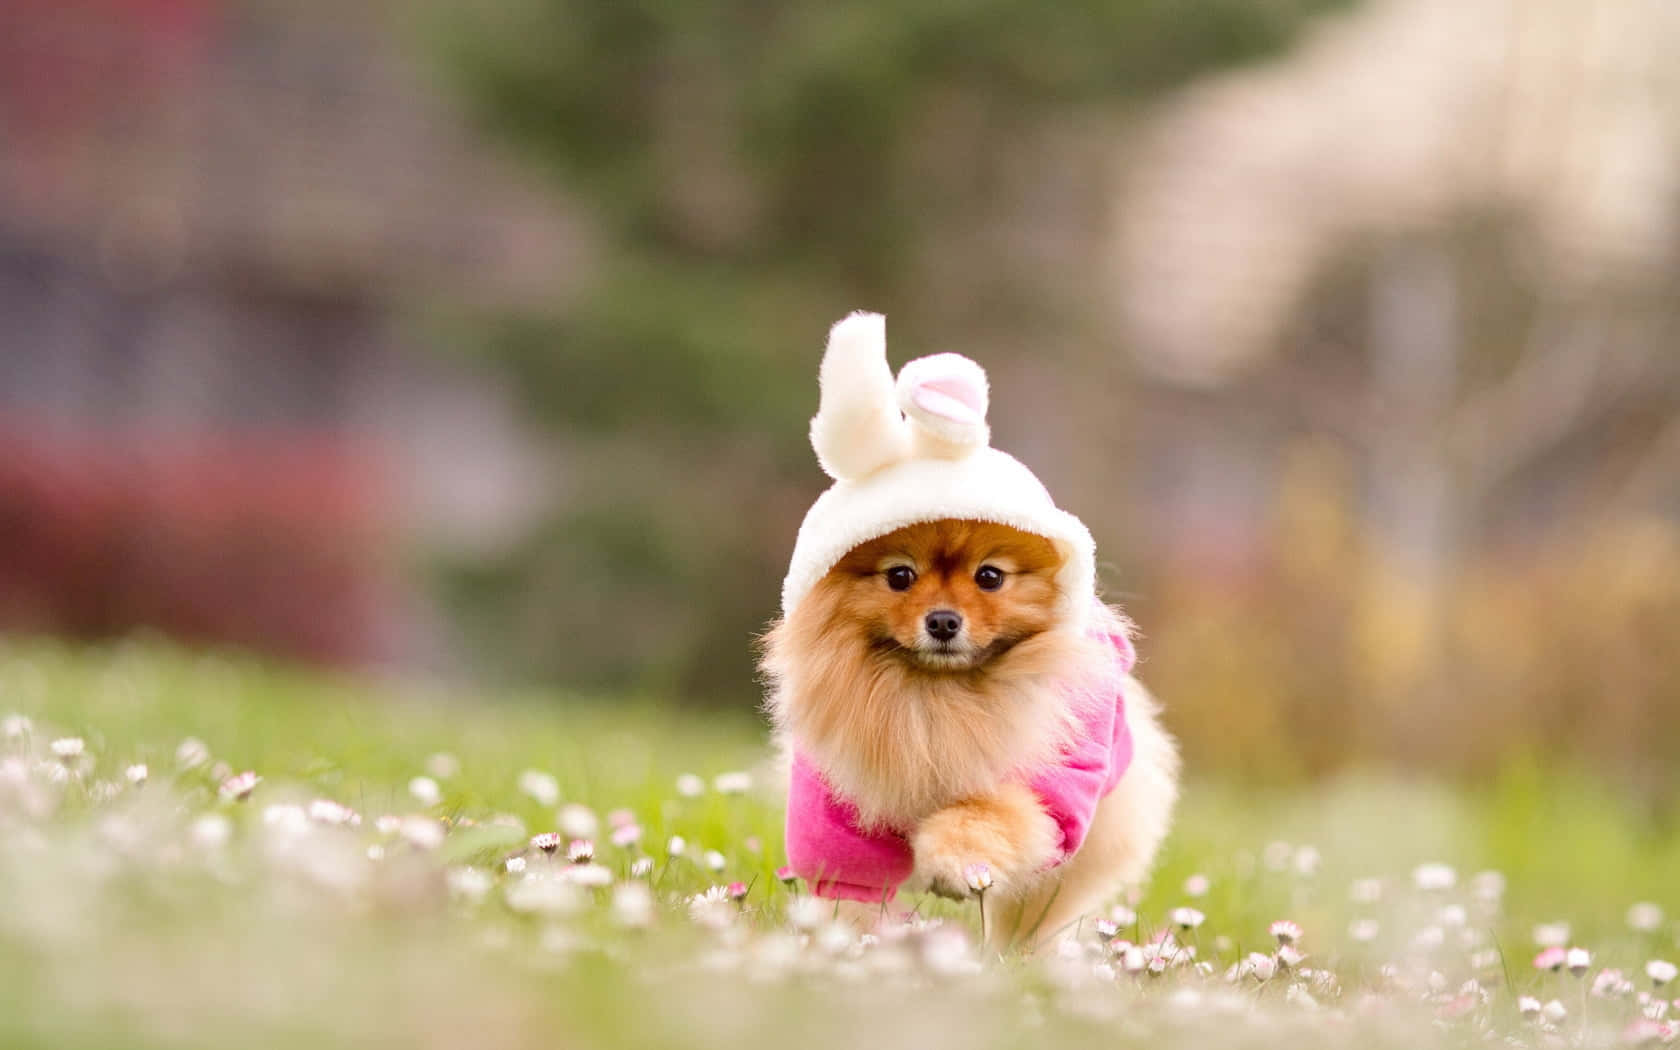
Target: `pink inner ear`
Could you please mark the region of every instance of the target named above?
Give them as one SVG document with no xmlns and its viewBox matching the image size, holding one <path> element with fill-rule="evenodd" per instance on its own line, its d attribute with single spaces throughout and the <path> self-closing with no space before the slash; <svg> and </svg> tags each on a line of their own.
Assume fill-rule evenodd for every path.
<svg viewBox="0 0 1680 1050">
<path fill-rule="evenodd" d="M 959 373 L 921 381 L 912 391 L 912 401 L 919 407 L 938 416 L 965 424 L 985 423 L 985 392 L 979 384 Z"/>
</svg>

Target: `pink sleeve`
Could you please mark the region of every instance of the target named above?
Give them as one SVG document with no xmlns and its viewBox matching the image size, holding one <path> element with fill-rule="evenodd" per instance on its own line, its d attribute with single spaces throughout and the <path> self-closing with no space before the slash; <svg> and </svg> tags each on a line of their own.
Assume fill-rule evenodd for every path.
<svg viewBox="0 0 1680 1050">
<path fill-rule="evenodd" d="M 866 833 L 857 827 L 857 808 L 834 794 L 819 772 L 799 753 L 795 752 L 790 776 L 785 839 L 789 864 L 817 896 L 873 902 L 890 899 L 913 870 L 913 854 L 904 836 L 888 831 Z"/>
<path fill-rule="evenodd" d="M 1061 861 L 1077 851 L 1083 844 L 1099 801 L 1115 787 L 1131 760 L 1132 742 L 1125 720 L 1120 676 L 1128 672 L 1136 659 L 1130 640 L 1119 634 L 1107 636 L 1116 653 L 1116 674 L 1091 698 L 1081 717 L 1081 732 L 1076 745 L 1064 752 L 1059 761 L 1040 771 L 1029 784 L 1061 831 Z"/>
</svg>

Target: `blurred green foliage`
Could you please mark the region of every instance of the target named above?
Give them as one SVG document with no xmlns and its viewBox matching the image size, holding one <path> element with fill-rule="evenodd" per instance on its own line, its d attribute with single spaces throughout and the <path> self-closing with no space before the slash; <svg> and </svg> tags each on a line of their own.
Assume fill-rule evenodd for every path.
<svg viewBox="0 0 1680 1050">
<path fill-rule="evenodd" d="M 890 311 L 901 348 L 938 317 L 924 271 L 986 264 L 1001 287 L 1008 260 L 944 259 L 944 250 L 1020 190 L 1003 173 L 1031 156 L 1045 119 L 1114 112 L 1199 73 L 1274 52 L 1313 14 L 1338 0 L 1088 0 L 1052 5 L 1006 0 L 764 4 L 747 0 L 515 0 L 487 18 L 463 5 L 437 27 L 436 50 L 477 120 L 582 202 L 596 227 L 599 257 L 581 295 L 544 316 L 474 318 L 455 335 L 511 375 L 533 418 L 550 426 L 568 453 L 569 477 L 554 521 L 501 558 L 447 567 L 446 579 L 490 666 L 508 674 L 590 685 L 646 684 L 685 697 L 742 699 L 751 694 L 749 638 L 771 614 L 797 516 L 818 489 L 802 426 L 815 407 L 815 368 L 824 326 L 856 307 Z"/>
</svg>

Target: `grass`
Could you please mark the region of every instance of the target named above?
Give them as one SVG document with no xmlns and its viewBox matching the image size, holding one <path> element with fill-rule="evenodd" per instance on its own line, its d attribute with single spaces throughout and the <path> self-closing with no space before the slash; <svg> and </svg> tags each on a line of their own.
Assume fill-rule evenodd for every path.
<svg viewBox="0 0 1680 1050">
<path fill-rule="evenodd" d="M 1158 874 L 1119 936 L 1143 951 L 1177 905 L 1206 913 L 1159 978 L 1125 972 L 1131 956 L 1086 931 L 1078 958 L 986 960 L 968 946 L 979 920 L 975 907 L 907 900 L 937 928 L 885 931 L 874 946 L 848 939 L 778 882 L 781 819 L 761 725 L 749 718 L 547 696 L 484 699 L 438 687 L 376 686 L 137 643 L 94 652 L 32 642 L 0 650 L 0 712 L 27 716 L 33 727 L 0 745 L 0 1043 L 22 1046 L 757 1046 L 780 1040 L 803 1047 L 1174 1043 L 1273 1046 L 1283 1040 L 1408 1046 L 1478 1042 L 1489 1032 L 1539 1045 L 1615 1042 L 1639 1010 L 1634 997 L 1589 997 L 1590 981 L 1532 967 L 1534 925 L 1566 920 L 1574 938 L 1638 985 L 1646 958 L 1677 956 L 1675 923 L 1631 930 L 1625 915 L 1636 900 L 1680 910 L 1680 836 L 1589 779 L 1516 763 L 1501 780 L 1472 792 L 1372 773 L 1306 791 L 1260 792 L 1193 779 Z M 595 858 L 613 888 L 578 888 L 566 863 L 525 847 L 529 835 L 556 829 L 564 804 L 580 804 L 601 821 Z M 1268 924 L 1282 917 L 1303 926 L 1307 971 L 1226 982 L 1225 971 L 1252 951 L 1273 952 Z M 746 770 L 760 787 L 745 794 L 679 793 L 678 777 Z M 353 808 L 361 826 L 328 828 L 298 809 L 319 797 Z M 622 887 L 645 854 L 653 908 L 645 926 Z M 604 821 L 626 809 L 643 832 L 639 847 L 611 846 Z M 1519 1016 L 1518 996 L 1531 994 L 1569 1011 L 1552 1027 Z M 1452 889 L 1416 890 L 1411 873 L 1426 861 L 1452 865 Z M 690 908 L 689 897 L 735 881 L 749 887 L 742 902 Z M 220 795 L 226 775 L 249 769 L 264 778 L 244 803 Z M 560 799 L 541 801 L 519 787 L 526 769 L 552 774 Z M 1354 902 L 1348 890 L 1356 879 L 1380 879 L 1381 901 Z M 187 737 L 202 742 L 209 759 L 184 769 L 176 754 Z M 52 755 L 58 737 L 83 739 L 82 757 Z M 1377 920 L 1369 940 L 1349 934 L 1353 918 Z M 1504 892 L 1488 895 L 1482 869 L 1501 873 Z M 137 762 L 151 775 L 137 788 L 124 775 Z M 507 857 L 524 853 L 525 874 L 506 872 Z M 667 857 L 670 836 L 687 840 L 684 856 Z M 704 867 L 706 850 L 723 856 L 721 872 Z M 379 816 L 410 817 L 410 824 L 380 828 Z M 1186 894 L 1192 875 L 1207 881 L 1205 894 Z M 1190 967 L 1189 946 L 1213 973 Z"/>
</svg>

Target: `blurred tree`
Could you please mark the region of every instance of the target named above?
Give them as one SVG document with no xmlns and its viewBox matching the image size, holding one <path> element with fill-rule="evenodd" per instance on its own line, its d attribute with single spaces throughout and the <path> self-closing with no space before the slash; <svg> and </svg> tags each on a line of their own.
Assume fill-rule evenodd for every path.
<svg viewBox="0 0 1680 1050">
<path fill-rule="evenodd" d="M 1330 0 L 1083 0 L 1051 6 L 1022 0 L 877 0 L 848 4 L 738 0 L 510 0 L 489 17 L 476 7 L 449 7 L 436 36 L 440 53 L 476 118 L 584 201 L 598 224 L 602 260 L 578 302 L 549 316 L 481 319 L 467 337 L 516 378 L 530 412 L 566 440 L 573 472 L 555 521 L 496 563 L 454 567 L 450 575 L 504 669 L 587 685 L 638 685 L 686 696 L 743 696 L 752 669 L 746 641 L 773 610 L 793 524 L 818 487 L 802 428 L 815 403 L 815 365 L 824 325 L 856 306 L 890 311 L 899 347 L 938 320 L 940 293 L 960 281 L 988 325 L 1031 318 L 1033 284 L 1014 281 L 1034 260 L 957 258 L 987 251 L 976 232 L 1068 176 L 1043 129 L 1080 113 L 1098 120 L 1079 135 L 1107 150 L 1105 115 L 1202 72 L 1274 52 Z"/>
</svg>

